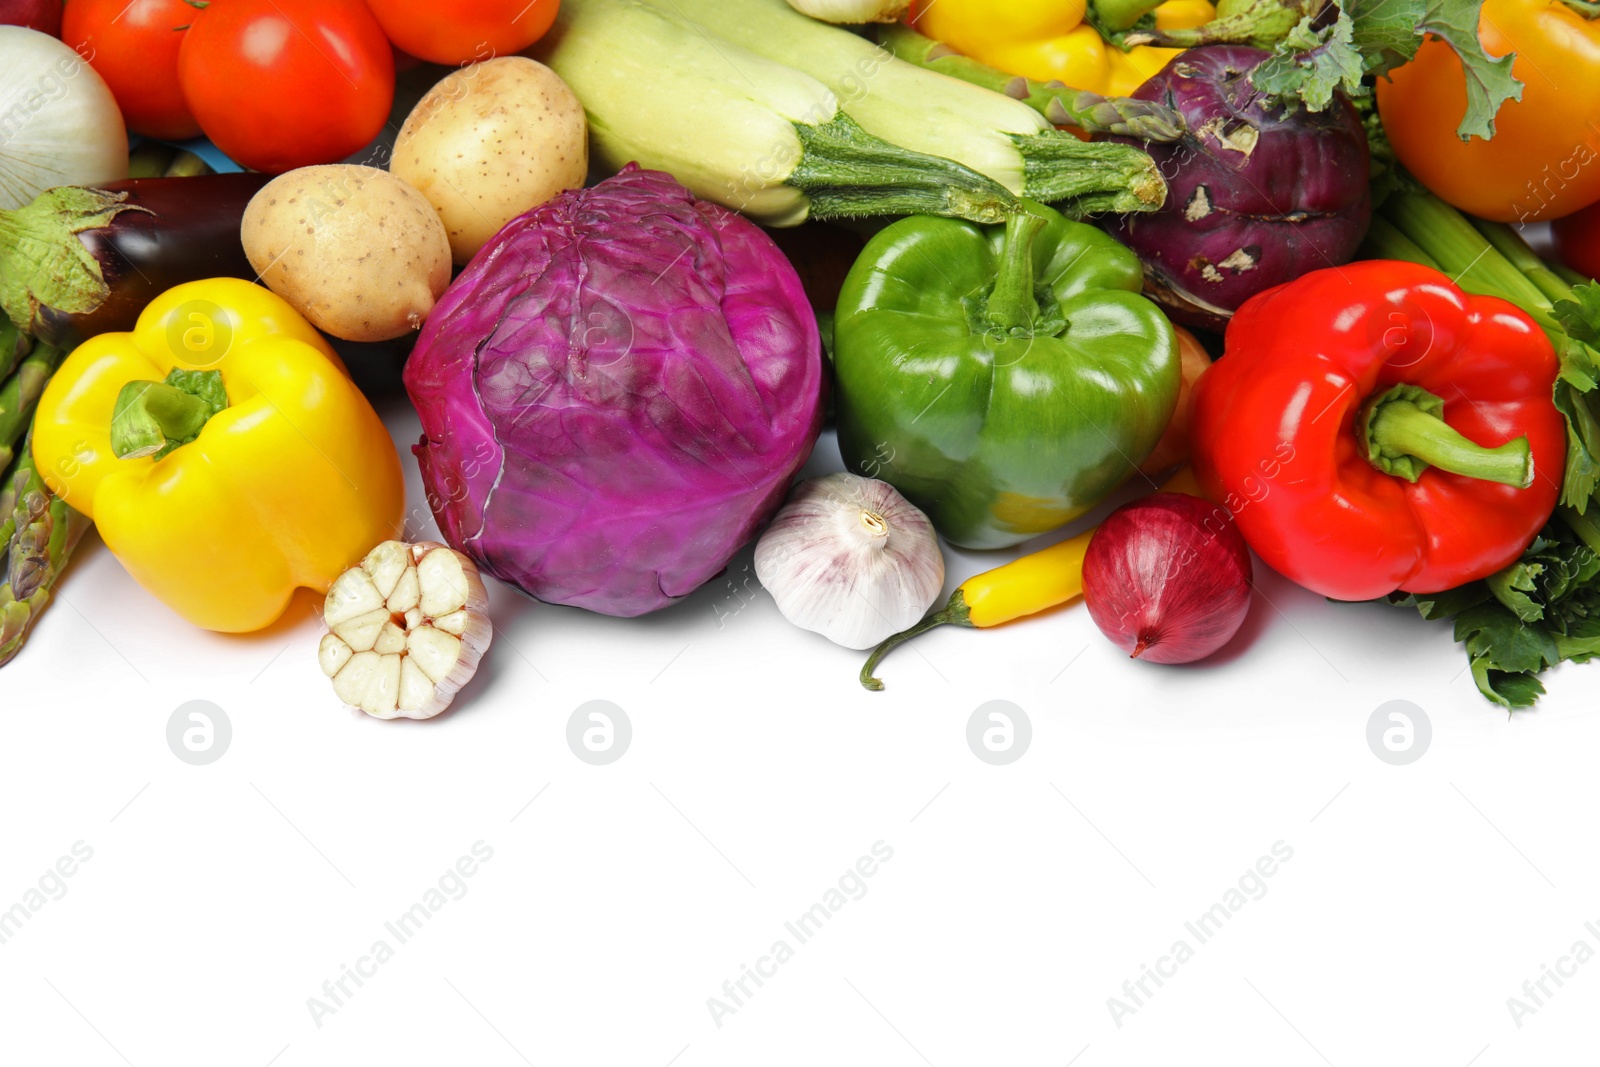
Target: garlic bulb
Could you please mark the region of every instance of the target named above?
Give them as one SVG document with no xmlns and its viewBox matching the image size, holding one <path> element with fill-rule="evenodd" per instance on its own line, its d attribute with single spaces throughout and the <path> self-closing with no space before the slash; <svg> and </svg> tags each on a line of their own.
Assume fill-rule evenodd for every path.
<svg viewBox="0 0 1600 1067">
<path fill-rule="evenodd" d="M 756 545 L 754 560 L 757 576 L 789 621 L 850 649 L 866 649 L 919 621 L 943 589 L 944 563 L 935 532 L 927 517 L 889 484 L 848 473 L 837 473 L 801 482 Z"/>
<path fill-rule="evenodd" d="M 475 672 L 492 636 L 485 589 L 472 560 L 440 543 L 385 541 L 369 552 L 360 565 L 345 572 L 332 584 L 325 603 L 324 621 L 331 631 L 323 637 L 318 652 L 320 666 L 333 681 L 334 691 L 344 702 L 378 718 L 429 718 L 442 712 Z"/>
</svg>

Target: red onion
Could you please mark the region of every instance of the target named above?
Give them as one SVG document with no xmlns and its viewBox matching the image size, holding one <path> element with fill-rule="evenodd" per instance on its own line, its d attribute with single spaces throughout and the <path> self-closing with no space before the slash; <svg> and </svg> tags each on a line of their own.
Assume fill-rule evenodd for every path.
<svg viewBox="0 0 1600 1067">
<path fill-rule="evenodd" d="M 1225 645 L 1241 626 L 1250 606 L 1252 566 L 1247 546 L 1228 511 L 1197 497 L 1178 493 L 1158 493 L 1118 508 L 1098 527 L 1088 546 L 1083 564 L 1083 594 L 1092 619 L 1106 637 L 1133 657 L 1167 665 L 1201 660 Z"/>
</svg>

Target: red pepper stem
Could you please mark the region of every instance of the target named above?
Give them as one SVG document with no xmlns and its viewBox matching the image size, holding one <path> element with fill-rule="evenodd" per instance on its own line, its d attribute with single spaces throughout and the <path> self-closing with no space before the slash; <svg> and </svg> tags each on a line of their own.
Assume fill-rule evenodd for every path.
<svg viewBox="0 0 1600 1067">
<path fill-rule="evenodd" d="M 1376 399 L 1362 416 L 1362 433 L 1369 460 L 1379 470 L 1413 482 L 1430 466 L 1455 474 L 1525 488 L 1533 484 L 1534 468 L 1530 445 L 1526 435 L 1491 449 L 1473 442 L 1448 425 L 1442 418 L 1443 401 L 1416 386 L 1398 385 Z"/>
<path fill-rule="evenodd" d="M 1035 277 L 1033 255 L 1033 239 L 1046 224 L 1045 218 L 1019 211 L 1007 217 L 1001 260 L 995 285 L 987 301 L 984 317 L 991 326 L 1004 331 L 1030 331 L 1039 315 L 1039 307 L 1034 288 Z"/>
</svg>

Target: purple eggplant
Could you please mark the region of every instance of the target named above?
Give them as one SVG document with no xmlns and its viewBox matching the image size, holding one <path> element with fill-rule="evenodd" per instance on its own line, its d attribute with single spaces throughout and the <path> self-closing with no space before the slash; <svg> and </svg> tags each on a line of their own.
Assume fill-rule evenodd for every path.
<svg viewBox="0 0 1600 1067">
<path fill-rule="evenodd" d="M 1107 229 L 1131 248 L 1146 265 L 1146 292 L 1160 302 L 1175 320 L 1204 329 L 1221 330 L 1232 313 L 1251 296 L 1313 270 L 1348 263 L 1366 233 L 1371 214 L 1368 142 L 1354 106 L 1340 93 L 1327 109 L 1313 114 L 1297 104 L 1286 105 L 1252 86 L 1250 74 L 1270 53 L 1244 46 L 1216 45 L 1185 50 L 1135 92 L 1134 98 L 1161 102 L 1181 114 L 1188 128 L 1180 141 L 1142 145 L 1156 161 L 1170 188 L 1166 205 L 1158 212 L 1109 219 Z"/>
<path fill-rule="evenodd" d="M 0 235 L 12 238 L 0 247 L 0 305 L 18 328 L 58 347 L 70 348 L 99 333 L 131 329 L 144 306 L 166 289 L 184 282 L 215 276 L 256 278 L 241 245 L 240 226 L 245 206 L 271 176 L 249 173 L 128 179 L 93 188 L 63 187 L 48 190 L 25 207 L 0 214 Z"/>
</svg>

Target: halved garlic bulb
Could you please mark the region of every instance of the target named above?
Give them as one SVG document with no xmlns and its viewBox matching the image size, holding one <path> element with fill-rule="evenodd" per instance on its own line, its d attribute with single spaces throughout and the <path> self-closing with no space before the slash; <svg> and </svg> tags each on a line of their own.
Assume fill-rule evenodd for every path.
<svg viewBox="0 0 1600 1067">
<path fill-rule="evenodd" d="M 801 482 L 756 545 L 754 560 L 757 576 L 789 621 L 850 649 L 866 649 L 919 621 L 940 594 L 944 580 L 944 563 L 935 531 L 926 516 L 887 483 L 842 472 Z"/>
<path fill-rule="evenodd" d="M 360 564 L 336 578 L 325 601 L 324 620 L 330 632 L 323 637 L 318 650 L 320 667 L 332 680 L 336 695 L 350 705 L 378 718 L 429 718 L 442 712 L 474 673 L 492 638 L 485 587 L 472 560 L 440 543 L 385 541 L 370 551 Z"/>
</svg>

